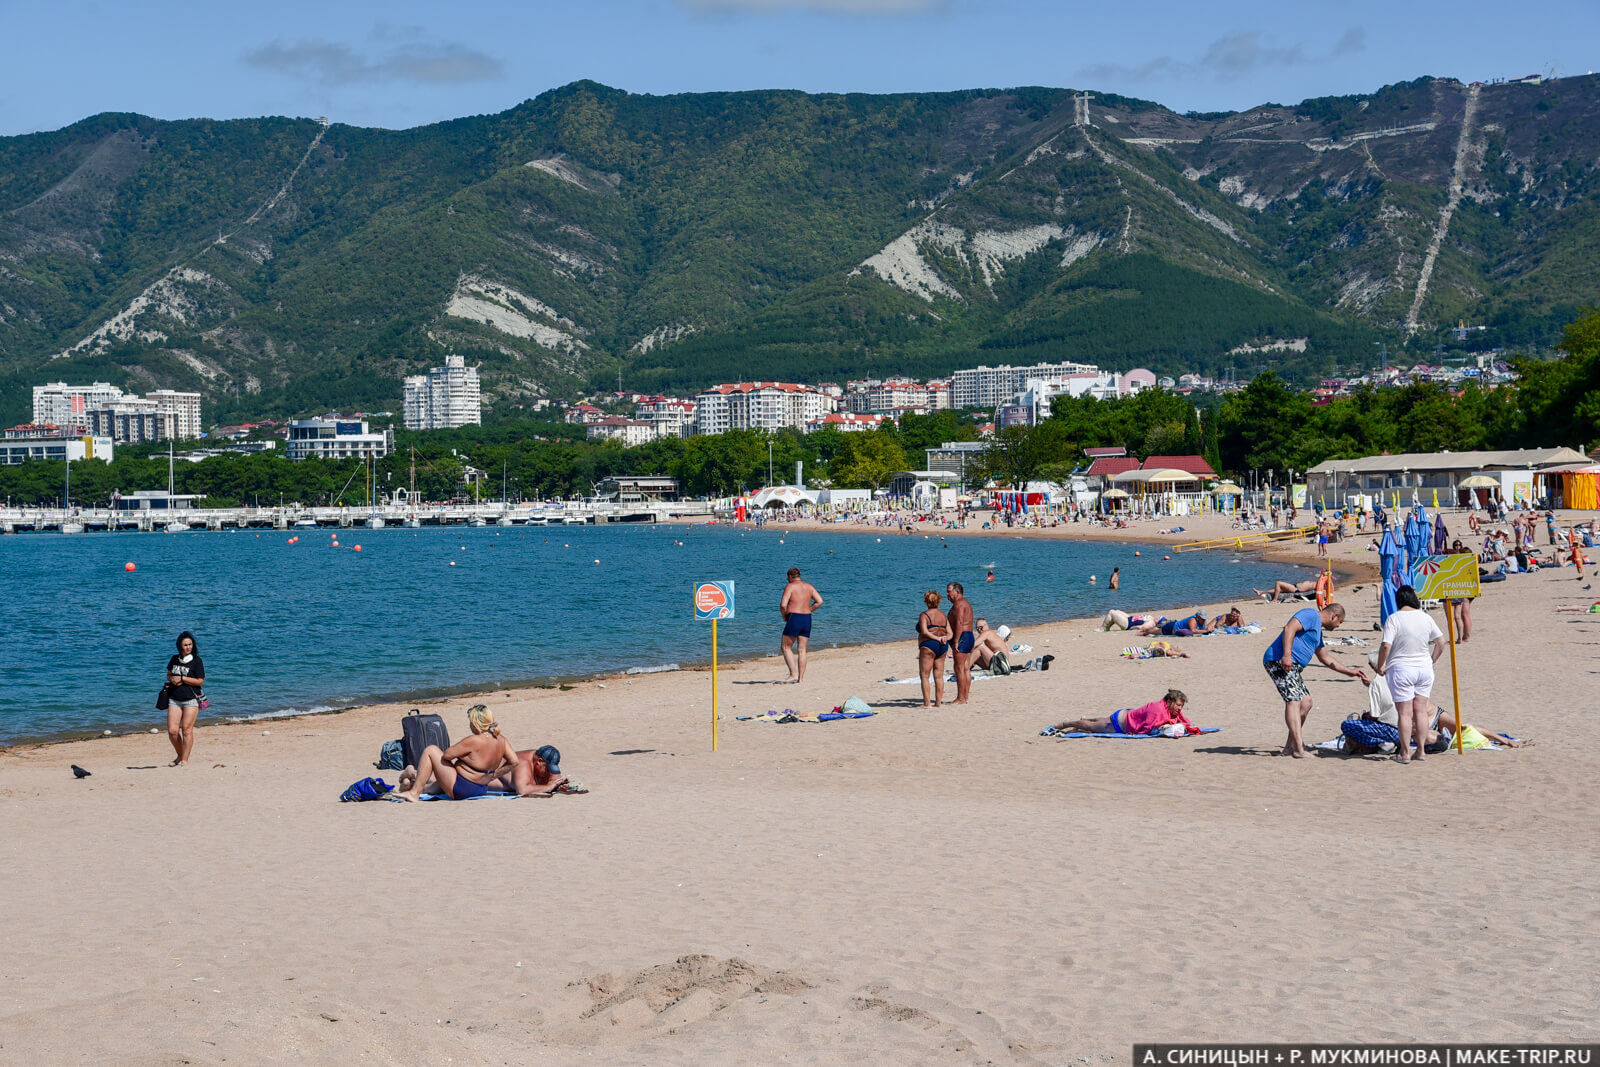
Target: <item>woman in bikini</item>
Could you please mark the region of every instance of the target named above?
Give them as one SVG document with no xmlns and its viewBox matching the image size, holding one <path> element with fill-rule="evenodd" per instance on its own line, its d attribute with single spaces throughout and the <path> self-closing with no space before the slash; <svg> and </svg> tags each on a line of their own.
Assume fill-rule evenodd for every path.
<svg viewBox="0 0 1600 1067">
<path fill-rule="evenodd" d="M 518 755 L 511 742 L 503 736 L 491 710 L 484 705 L 475 705 L 469 711 L 470 736 L 445 751 L 431 745 L 424 749 L 414 770 L 410 768 L 401 775 L 402 789 L 393 795 L 404 801 L 417 801 L 430 782 L 437 782 L 438 791 L 456 801 L 485 795 L 501 774 L 513 772 L 518 761 Z M 408 785 L 405 777 L 409 774 L 415 775 Z"/>
<path fill-rule="evenodd" d="M 948 618 L 940 609 L 941 598 L 937 592 L 931 591 L 924 594 L 925 609 L 919 617 L 916 629 L 918 640 L 918 670 L 924 701 L 922 707 L 940 706 L 943 701 L 945 678 L 945 659 L 948 652 L 951 632 Z M 932 688 L 930 693 L 930 674 L 932 678 Z"/>
</svg>

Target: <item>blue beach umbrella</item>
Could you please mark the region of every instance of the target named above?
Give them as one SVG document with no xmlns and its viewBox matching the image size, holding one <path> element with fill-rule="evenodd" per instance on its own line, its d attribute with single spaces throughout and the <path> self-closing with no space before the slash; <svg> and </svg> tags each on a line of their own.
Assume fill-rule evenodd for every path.
<svg viewBox="0 0 1600 1067">
<path fill-rule="evenodd" d="M 1382 579 L 1379 585 L 1379 600 L 1380 624 L 1386 623 L 1387 619 L 1397 608 L 1395 593 L 1396 588 L 1397 558 L 1401 550 L 1396 539 L 1392 528 L 1386 528 L 1379 548 L 1380 570 Z"/>
<path fill-rule="evenodd" d="M 1415 570 L 1422 558 L 1428 554 L 1430 543 L 1430 529 L 1426 521 L 1416 514 L 1412 514 L 1407 520 L 1404 534 L 1406 553 L 1404 565 L 1404 584 L 1415 585 Z"/>
</svg>

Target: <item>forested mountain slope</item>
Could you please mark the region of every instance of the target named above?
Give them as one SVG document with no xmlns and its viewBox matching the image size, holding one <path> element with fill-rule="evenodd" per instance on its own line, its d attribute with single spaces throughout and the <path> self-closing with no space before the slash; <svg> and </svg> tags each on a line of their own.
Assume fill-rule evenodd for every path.
<svg viewBox="0 0 1600 1067">
<path fill-rule="evenodd" d="M 1369 94 L 1217 115 L 1179 115 L 1150 102 L 1050 88 L 877 96 L 761 92 L 645 97 L 578 82 L 503 112 L 397 132 L 285 119 L 162 122 L 132 115 L 100 115 L 59 131 L 0 139 L 0 420 L 25 416 L 31 381 L 100 377 L 132 385 L 201 388 L 218 414 L 398 406 L 399 379 L 456 350 L 481 363 L 490 399 L 502 407 L 621 376 L 631 388 L 690 388 L 733 377 L 824 379 L 897 371 L 930 374 L 977 363 L 1069 358 L 1176 373 L 1275 363 L 1292 375 L 1370 360 L 1378 341 L 1428 352 L 1458 318 L 1493 327 L 1473 343 L 1543 344 L 1600 291 L 1600 80 L 1586 76 L 1530 87 L 1422 79 Z"/>
</svg>

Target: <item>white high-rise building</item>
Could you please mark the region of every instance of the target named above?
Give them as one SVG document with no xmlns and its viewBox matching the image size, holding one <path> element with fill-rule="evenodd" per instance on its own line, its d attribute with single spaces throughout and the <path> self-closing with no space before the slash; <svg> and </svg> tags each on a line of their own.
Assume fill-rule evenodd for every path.
<svg viewBox="0 0 1600 1067">
<path fill-rule="evenodd" d="M 172 416 L 171 435 L 180 439 L 195 439 L 201 437 L 201 395 L 197 392 L 182 392 L 171 390 L 158 390 L 146 394 L 145 399 L 156 403 L 156 410 Z"/>
<path fill-rule="evenodd" d="M 97 382 L 87 386 L 73 386 L 63 382 L 33 386 L 33 422 L 54 424 L 64 429 L 87 430 L 89 426 L 88 412 L 93 409 L 102 408 L 131 398 L 119 388 L 103 382 Z"/>
<path fill-rule="evenodd" d="M 1005 401 L 1023 389 L 1028 379 L 1057 379 L 1086 374 L 1095 375 L 1099 373 L 1098 367 L 1087 364 L 1066 362 L 1015 367 L 1007 365 L 996 367 L 981 366 L 971 369 L 955 371 L 951 376 L 951 406 L 957 408 L 992 407 Z"/>
<path fill-rule="evenodd" d="M 441 429 L 481 424 L 481 395 L 477 368 L 465 366 L 463 356 L 447 354 L 444 366 L 433 368 L 428 374 L 407 377 L 404 381 L 403 418 L 406 428 L 414 430 Z"/>
</svg>

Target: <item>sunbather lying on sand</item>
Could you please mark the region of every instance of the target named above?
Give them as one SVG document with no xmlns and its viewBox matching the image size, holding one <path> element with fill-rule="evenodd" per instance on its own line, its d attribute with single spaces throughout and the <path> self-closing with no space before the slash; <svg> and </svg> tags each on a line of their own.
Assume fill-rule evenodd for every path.
<svg viewBox="0 0 1600 1067">
<path fill-rule="evenodd" d="M 1315 579 L 1298 582 L 1292 582 L 1281 580 L 1276 581 L 1271 591 L 1255 589 L 1254 593 L 1259 597 L 1264 597 L 1270 601 L 1275 601 L 1279 596 L 1301 594 L 1310 594 L 1315 592 L 1317 583 Z"/>
<path fill-rule="evenodd" d="M 561 773 L 559 766 L 561 754 L 554 746 L 547 745 L 535 750 L 524 750 L 516 752 L 517 762 L 510 775 L 503 774 L 500 779 L 502 785 L 522 796 L 550 796 L 560 792 L 577 792 L 583 790 Z"/>
<path fill-rule="evenodd" d="M 1114 628 L 1127 630 L 1143 626 L 1158 617 L 1154 613 L 1146 612 L 1132 614 L 1116 609 L 1111 609 L 1106 614 L 1102 622 L 1101 631 L 1108 631 Z"/>
<path fill-rule="evenodd" d="M 1186 694 L 1170 688 L 1163 698 L 1138 708 L 1118 711 L 1107 717 L 1072 720 L 1057 724 L 1052 728 L 1058 732 L 1147 734 L 1169 723 L 1174 722 L 1191 725 L 1181 712 L 1187 702 Z"/>
</svg>

